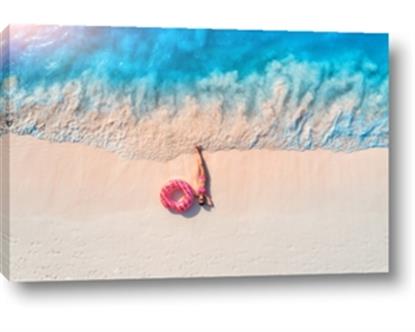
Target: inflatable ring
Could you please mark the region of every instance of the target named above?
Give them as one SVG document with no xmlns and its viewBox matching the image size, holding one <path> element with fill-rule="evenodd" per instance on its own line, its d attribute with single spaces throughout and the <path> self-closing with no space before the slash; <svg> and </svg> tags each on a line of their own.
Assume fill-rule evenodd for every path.
<svg viewBox="0 0 415 332">
<path fill-rule="evenodd" d="M 163 206 L 168 209 L 174 212 L 179 213 L 183 213 L 189 209 L 190 209 L 193 204 L 194 198 L 194 192 L 191 186 L 187 182 L 180 180 L 170 180 L 161 190 L 160 195 L 160 199 Z M 181 197 L 177 199 L 174 196 L 177 194 L 181 194 Z"/>
</svg>

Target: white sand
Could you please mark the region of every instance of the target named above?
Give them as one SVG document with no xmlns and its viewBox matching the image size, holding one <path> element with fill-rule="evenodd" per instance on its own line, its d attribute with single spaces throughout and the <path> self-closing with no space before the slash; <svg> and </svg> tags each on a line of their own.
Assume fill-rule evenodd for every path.
<svg viewBox="0 0 415 332">
<path fill-rule="evenodd" d="M 209 211 L 197 207 L 185 216 L 172 214 L 159 204 L 159 190 L 166 181 L 176 177 L 192 181 L 195 170 L 194 155 L 185 155 L 166 163 L 142 160 L 124 160 L 112 153 L 78 144 L 58 144 L 27 137 L 10 135 L 10 278 L 16 280 L 90 279 L 246 275 L 385 272 L 388 268 L 388 149 L 374 149 L 351 153 L 337 153 L 326 151 L 298 152 L 257 150 L 204 153 L 212 179 L 211 190 L 216 207 Z"/>
</svg>

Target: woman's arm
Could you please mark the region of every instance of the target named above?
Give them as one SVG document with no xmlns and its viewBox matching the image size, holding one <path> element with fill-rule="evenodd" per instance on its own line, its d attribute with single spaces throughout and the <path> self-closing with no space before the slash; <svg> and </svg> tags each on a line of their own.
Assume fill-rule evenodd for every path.
<svg viewBox="0 0 415 332">
<path fill-rule="evenodd" d="M 214 207 L 214 204 L 210 196 L 206 194 L 205 196 L 206 198 L 207 203 L 209 207 Z"/>
</svg>

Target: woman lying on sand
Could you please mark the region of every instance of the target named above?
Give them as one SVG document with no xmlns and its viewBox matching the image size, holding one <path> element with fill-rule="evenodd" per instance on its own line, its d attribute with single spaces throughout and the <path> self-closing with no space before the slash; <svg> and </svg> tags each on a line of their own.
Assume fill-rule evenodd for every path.
<svg viewBox="0 0 415 332">
<path fill-rule="evenodd" d="M 197 170 L 197 189 L 195 193 L 196 196 L 198 200 L 199 205 L 202 206 L 206 204 L 210 207 L 213 207 L 213 202 L 209 194 L 208 194 L 206 186 L 207 178 L 206 170 L 205 165 L 202 154 L 202 150 L 201 146 L 196 146 L 196 156 L 198 169 Z"/>
</svg>

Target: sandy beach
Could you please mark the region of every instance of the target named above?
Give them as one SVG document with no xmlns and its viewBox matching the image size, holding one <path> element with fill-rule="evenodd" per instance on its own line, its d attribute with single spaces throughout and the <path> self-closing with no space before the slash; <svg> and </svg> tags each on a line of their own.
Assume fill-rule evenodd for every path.
<svg viewBox="0 0 415 332">
<path fill-rule="evenodd" d="M 180 178 L 192 183 L 195 172 L 194 155 L 183 155 L 168 162 L 123 159 L 113 153 L 81 144 L 63 143 L 52 143 L 27 136 L 10 135 L 10 279 L 22 281 L 88 279 L 109 279 L 257 275 L 272 275 L 334 273 L 367 273 L 388 271 L 388 149 L 382 148 L 349 153 L 318 150 L 305 152 L 265 150 L 206 152 L 205 157 L 211 177 L 211 192 L 216 207 L 208 210 L 197 206 L 185 215 L 172 214 L 159 203 L 159 190 L 170 178 Z"/>
</svg>

